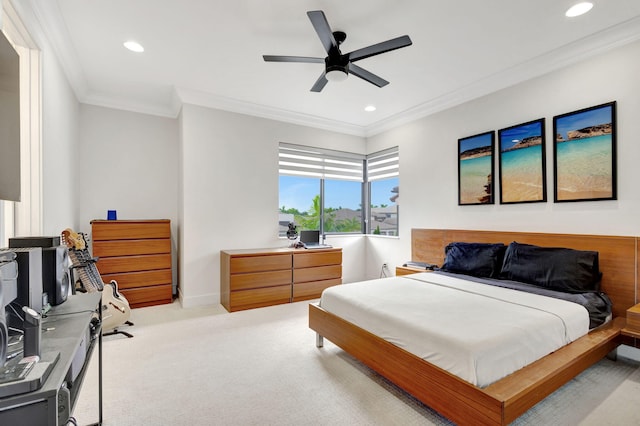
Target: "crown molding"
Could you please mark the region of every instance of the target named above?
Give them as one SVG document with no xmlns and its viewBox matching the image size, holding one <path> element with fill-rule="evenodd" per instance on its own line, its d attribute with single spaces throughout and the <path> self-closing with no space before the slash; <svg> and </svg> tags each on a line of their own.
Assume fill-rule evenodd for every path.
<svg viewBox="0 0 640 426">
<path fill-rule="evenodd" d="M 184 103 L 213 108 L 279 121 L 346 134 L 364 137 L 364 127 L 301 113 L 260 105 L 189 89 L 177 88 L 176 90 L 178 98 Z"/>
<path fill-rule="evenodd" d="M 126 98 L 119 98 L 109 95 L 95 93 L 91 93 L 80 99 L 81 103 L 97 106 L 151 115 L 175 119 L 178 115 L 181 106 L 175 106 L 173 101 L 167 104 L 158 102 L 154 103 L 137 102 Z"/>
<path fill-rule="evenodd" d="M 57 1 L 47 0 L 33 0 L 28 2 L 19 1 L 21 4 L 23 12 L 27 12 L 26 9 L 30 7 L 33 16 L 35 21 L 31 18 L 28 26 L 29 30 L 37 33 L 36 41 L 42 48 L 46 45 L 50 46 L 54 53 L 67 78 L 67 80 L 77 97 L 81 102 L 86 96 L 89 90 L 87 80 L 84 71 L 81 66 L 68 33 L 66 29 L 66 25 L 62 17 Z"/>
</svg>

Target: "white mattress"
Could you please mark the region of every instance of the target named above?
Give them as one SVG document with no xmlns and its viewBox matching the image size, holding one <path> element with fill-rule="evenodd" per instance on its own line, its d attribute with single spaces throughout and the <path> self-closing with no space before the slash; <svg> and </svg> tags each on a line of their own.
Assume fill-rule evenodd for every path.
<svg viewBox="0 0 640 426">
<path fill-rule="evenodd" d="M 588 333 L 589 321 L 588 312 L 583 306 L 570 302 L 509 289 L 484 285 L 458 278 L 434 273 L 421 273 L 411 275 L 373 280 L 331 287 L 323 292 L 320 303 L 322 308 L 479 387 L 484 387 Z"/>
</svg>

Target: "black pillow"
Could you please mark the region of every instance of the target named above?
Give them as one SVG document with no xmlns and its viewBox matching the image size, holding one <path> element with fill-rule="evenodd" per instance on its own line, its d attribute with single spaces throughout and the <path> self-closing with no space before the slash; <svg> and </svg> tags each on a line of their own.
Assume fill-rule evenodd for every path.
<svg viewBox="0 0 640 426">
<path fill-rule="evenodd" d="M 445 248 L 445 261 L 441 268 L 442 270 L 455 273 L 459 273 L 479 277 L 496 277 L 499 275 L 503 257 L 506 246 L 501 243 L 478 243 L 455 242 L 448 244 Z"/>
<path fill-rule="evenodd" d="M 598 260 L 598 251 L 583 251 L 566 248 L 544 247 L 513 242 L 507 247 L 502 268 L 499 278 L 527 283 L 560 291 L 574 293 L 599 291 L 601 275 Z"/>
</svg>

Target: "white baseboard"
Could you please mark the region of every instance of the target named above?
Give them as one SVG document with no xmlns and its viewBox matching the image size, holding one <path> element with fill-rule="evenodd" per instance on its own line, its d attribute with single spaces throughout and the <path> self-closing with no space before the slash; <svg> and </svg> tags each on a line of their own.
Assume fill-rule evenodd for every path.
<svg viewBox="0 0 640 426">
<path fill-rule="evenodd" d="M 220 295 L 217 293 L 211 293 L 203 295 L 185 297 L 181 291 L 181 289 L 178 289 L 178 298 L 182 307 L 185 308 L 190 308 L 204 306 L 216 305 L 220 304 Z"/>
</svg>

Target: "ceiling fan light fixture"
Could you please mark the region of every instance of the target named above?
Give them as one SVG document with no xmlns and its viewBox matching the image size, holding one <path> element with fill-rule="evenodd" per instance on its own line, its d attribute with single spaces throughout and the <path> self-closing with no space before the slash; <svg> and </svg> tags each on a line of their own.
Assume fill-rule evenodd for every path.
<svg viewBox="0 0 640 426">
<path fill-rule="evenodd" d="M 335 82 L 340 82 L 346 80 L 348 76 L 348 73 L 343 69 L 337 68 L 335 69 L 331 69 L 326 72 L 325 76 L 328 81 Z"/>
</svg>

